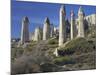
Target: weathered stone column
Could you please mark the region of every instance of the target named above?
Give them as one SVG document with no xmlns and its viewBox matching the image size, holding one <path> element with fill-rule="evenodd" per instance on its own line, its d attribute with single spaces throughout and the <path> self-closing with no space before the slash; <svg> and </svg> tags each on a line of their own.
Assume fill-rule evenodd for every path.
<svg viewBox="0 0 100 75">
<path fill-rule="evenodd" d="M 85 36 L 84 33 L 84 13 L 82 7 L 80 6 L 78 13 L 78 37 L 84 37 Z"/>
<path fill-rule="evenodd" d="M 60 20 L 59 27 L 59 46 L 63 45 L 64 41 L 65 43 L 66 37 L 66 31 L 65 18 L 66 14 L 65 7 L 63 4 L 60 9 L 60 18 L 59 22 Z"/>
<path fill-rule="evenodd" d="M 34 40 L 35 41 L 40 41 L 42 39 L 42 35 L 40 27 L 38 27 L 35 29 Z"/>
<path fill-rule="evenodd" d="M 47 16 L 44 23 L 43 32 L 43 40 L 46 40 L 50 38 L 50 22 L 48 17 Z"/>
<path fill-rule="evenodd" d="M 51 24 L 50 31 L 50 37 L 54 37 L 54 28 L 53 24 Z"/>
<path fill-rule="evenodd" d="M 23 44 L 29 41 L 29 28 L 28 30 L 29 26 L 28 28 L 29 24 L 29 20 L 28 17 L 24 17 L 22 21 L 22 25 L 21 34 L 21 44 Z"/>
<path fill-rule="evenodd" d="M 71 10 L 71 27 L 70 31 L 71 41 L 75 36 L 75 21 L 74 12 L 75 11 Z"/>
</svg>

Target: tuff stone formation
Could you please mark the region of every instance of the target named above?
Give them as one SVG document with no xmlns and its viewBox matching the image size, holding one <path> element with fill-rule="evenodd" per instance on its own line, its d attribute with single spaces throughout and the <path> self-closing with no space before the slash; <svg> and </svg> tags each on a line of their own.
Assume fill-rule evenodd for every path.
<svg viewBox="0 0 100 75">
<path fill-rule="evenodd" d="M 48 17 L 47 16 L 44 23 L 43 32 L 43 40 L 46 40 L 50 38 L 50 22 Z"/>
<path fill-rule="evenodd" d="M 65 43 L 66 37 L 66 26 L 65 21 L 66 13 L 65 6 L 63 4 L 60 9 L 60 17 L 59 30 L 59 46 L 63 45 L 64 41 Z"/>
<path fill-rule="evenodd" d="M 11 39 L 12 58 L 11 59 L 12 63 L 12 67 L 10 68 L 14 71 L 12 71 L 12 75 L 24 73 L 34 73 L 47 72 L 54 71 L 52 72 L 59 71 L 63 71 L 68 70 L 66 71 L 82 69 L 87 69 L 92 68 L 90 69 L 95 69 L 95 58 L 94 60 L 95 55 L 95 51 L 96 45 L 95 46 L 96 41 L 95 36 L 96 38 L 96 30 L 95 32 L 96 24 L 96 14 L 92 14 L 87 16 L 84 16 L 84 13 L 82 7 L 79 8 L 78 14 L 78 18 L 75 18 L 74 12 L 72 9 L 70 19 L 66 18 L 66 12 L 65 7 L 63 4 L 60 9 L 59 16 L 59 27 L 56 27 L 52 24 L 49 23 L 51 22 L 47 16 L 46 19 L 45 18 L 43 29 L 39 27 L 36 27 L 34 32 L 30 33 L 30 36 L 28 28 L 29 26 L 29 21 L 28 17 L 24 17 L 22 21 L 21 37 L 21 41 L 20 39 Z M 84 38 L 76 38 L 78 37 L 86 37 Z M 17 43 L 19 45 L 16 47 Z M 59 44 L 59 48 L 58 46 Z M 31 42 L 28 42 L 29 41 Z"/>
<path fill-rule="evenodd" d="M 40 28 L 41 27 L 37 27 L 35 30 L 34 39 L 34 41 L 38 41 L 42 40 L 42 33 L 40 32 L 42 32 Z"/>
<path fill-rule="evenodd" d="M 50 31 L 50 37 L 54 37 L 54 28 L 53 24 L 51 24 Z"/>
<path fill-rule="evenodd" d="M 71 38 L 70 36 L 71 40 L 75 37 L 75 21 L 74 12 L 75 11 L 71 10 L 71 27 L 70 32 Z"/>
<path fill-rule="evenodd" d="M 85 18 L 88 23 L 89 27 L 91 25 L 96 25 L 96 14 L 92 14 L 85 17 Z"/>
<path fill-rule="evenodd" d="M 50 24 L 50 21 L 48 17 L 45 18 L 43 29 L 42 29 L 39 27 L 36 28 L 34 34 L 33 31 L 31 35 L 30 33 L 30 39 L 29 36 L 29 32 L 28 28 L 29 24 L 29 20 L 28 17 L 24 17 L 22 23 L 21 38 L 21 44 L 23 44 L 29 41 L 30 40 L 34 41 L 47 40 L 50 38 L 56 37 L 59 38 L 58 42 L 59 46 L 61 46 L 66 42 L 78 37 L 85 37 L 85 30 L 86 26 L 91 29 L 92 25 L 93 26 L 95 27 L 96 23 L 96 14 L 92 14 L 87 16 L 84 16 L 84 12 L 81 6 L 79 7 L 78 14 L 78 18 L 75 18 L 75 15 L 73 10 L 71 10 L 70 22 L 69 19 L 66 18 L 66 12 L 65 7 L 63 4 L 60 9 L 59 16 L 59 27 L 56 27 L 52 24 Z"/>
<path fill-rule="evenodd" d="M 29 41 L 29 29 L 28 28 L 29 24 L 29 20 L 27 16 L 23 18 L 22 23 L 21 38 L 21 44 L 23 44 Z"/>
<path fill-rule="evenodd" d="M 78 24 L 79 22 L 78 27 L 78 37 L 85 37 L 84 30 L 84 13 L 82 7 L 80 6 L 78 13 Z"/>
</svg>

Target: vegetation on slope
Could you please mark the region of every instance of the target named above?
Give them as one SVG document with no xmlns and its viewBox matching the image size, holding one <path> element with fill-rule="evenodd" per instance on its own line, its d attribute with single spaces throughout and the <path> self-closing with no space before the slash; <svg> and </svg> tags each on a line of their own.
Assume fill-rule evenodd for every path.
<svg viewBox="0 0 100 75">
<path fill-rule="evenodd" d="M 58 51 L 59 57 L 54 57 L 53 62 L 58 65 L 65 65 L 65 69 L 69 70 L 73 70 L 86 69 L 95 69 L 96 65 L 96 62 L 95 57 L 96 59 L 95 54 L 96 54 L 95 51 L 96 51 L 95 48 L 95 41 L 96 43 L 95 39 L 91 39 L 81 38 L 78 38 L 74 39 L 69 42 L 65 44 L 65 47 L 62 47 L 58 49 Z"/>
<path fill-rule="evenodd" d="M 84 38 L 78 38 L 74 39 L 69 42 L 64 46 L 66 47 L 62 47 L 58 49 L 59 56 L 60 55 L 65 56 L 63 55 L 68 55 L 76 53 L 78 54 L 90 52 L 94 50 L 95 48 L 95 39 L 94 41 L 90 39 L 88 40 Z"/>
<path fill-rule="evenodd" d="M 53 56 L 53 52 L 58 46 L 58 42 L 57 40 L 59 39 L 54 38 L 52 39 L 50 39 L 46 41 L 41 41 L 37 43 L 33 43 L 33 42 L 27 45 L 27 46 L 24 50 L 24 55 L 20 56 L 22 57 L 17 58 L 15 62 L 13 63 L 12 64 L 12 73 L 20 74 L 21 73 L 26 73 L 43 72 L 47 72 L 64 71 L 72 70 L 87 69 L 94 69 L 95 67 L 95 39 L 79 38 L 74 39 L 69 42 L 65 44 L 65 47 L 62 47 L 58 49 L 60 55 L 59 57 L 55 57 Z"/>
</svg>

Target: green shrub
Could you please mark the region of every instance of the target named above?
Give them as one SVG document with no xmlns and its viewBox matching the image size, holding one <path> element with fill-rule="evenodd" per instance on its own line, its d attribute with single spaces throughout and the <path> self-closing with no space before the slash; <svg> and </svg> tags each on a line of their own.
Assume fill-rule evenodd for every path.
<svg viewBox="0 0 100 75">
<path fill-rule="evenodd" d="M 48 47 L 51 48 L 57 48 L 58 46 L 58 44 L 54 44 L 54 45 L 49 44 Z"/>
<path fill-rule="evenodd" d="M 27 45 L 29 46 L 33 46 L 37 44 L 37 41 L 29 41 L 31 42 Z"/>
<path fill-rule="evenodd" d="M 48 44 L 55 45 L 53 44 L 58 44 L 58 40 L 55 38 L 48 40 Z"/>
<path fill-rule="evenodd" d="M 85 52 L 85 53 L 91 51 L 95 49 L 95 46 L 94 41 L 90 40 L 92 41 L 89 41 L 84 38 L 76 38 L 78 39 L 74 39 L 70 41 L 70 42 L 65 45 L 66 46 L 58 49 L 58 53 L 60 53 L 60 55 L 68 55 L 69 53 L 69 55 L 74 53 L 79 54 Z"/>
<path fill-rule="evenodd" d="M 56 64 L 59 65 L 71 64 L 74 64 L 76 62 L 70 57 L 67 56 L 61 57 L 61 56 L 56 58 L 52 61 Z"/>
<path fill-rule="evenodd" d="M 36 41 L 31 41 L 24 50 L 26 50 L 23 52 L 31 52 L 33 49 L 34 45 L 38 44 L 37 43 Z"/>
</svg>

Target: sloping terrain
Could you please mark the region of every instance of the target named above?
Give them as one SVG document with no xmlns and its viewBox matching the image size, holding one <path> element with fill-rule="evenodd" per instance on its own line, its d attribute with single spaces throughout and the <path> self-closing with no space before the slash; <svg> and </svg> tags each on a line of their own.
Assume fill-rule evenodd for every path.
<svg viewBox="0 0 100 75">
<path fill-rule="evenodd" d="M 21 53 L 19 52 L 18 51 L 13 54 L 13 58 L 15 58 L 11 64 L 12 64 L 12 75 L 17 74 L 34 73 L 47 72 L 64 71 L 78 70 L 91 69 L 95 69 L 96 67 L 96 58 L 95 60 L 96 56 L 95 43 L 95 39 L 91 39 L 81 38 L 74 39 L 69 42 L 66 45 L 65 43 L 65 47 L 63 47 L 59 48 L 59 57 L 55 57 L 55 55 L 53 55 L 54 50 L 58 47 L 58 43 L 56 38 L 53 39 L 52 39 L 45 41 L 41 41 L 34 44 L 33 43 L 29 44 L 26 48 L 20 48 L 20 47 L 16 49 L 20 49 Z M 18 56 L 16 57 L 14 57 L 14 54 Z"/>
<path fill-rule="evenodd" d="M 96 61 L 95 58 L 96 58 L 95 39 L 89 39 L 81 38 L 77 38 L 75 39 L 74 39 L 69 42 L 64 46 L 66 47 L 62 47 L 58 49 L 59 57 L 55 58 L 54 57 L 54 62 L 59 65 L 66 66 L 66 68 L 68 68 L 68 64 L 70 64 L 71 65 L 69 69 L 73 70 L 86 69 L 95 69 L 96 64 L 95 66 Z"/>
</svg>

